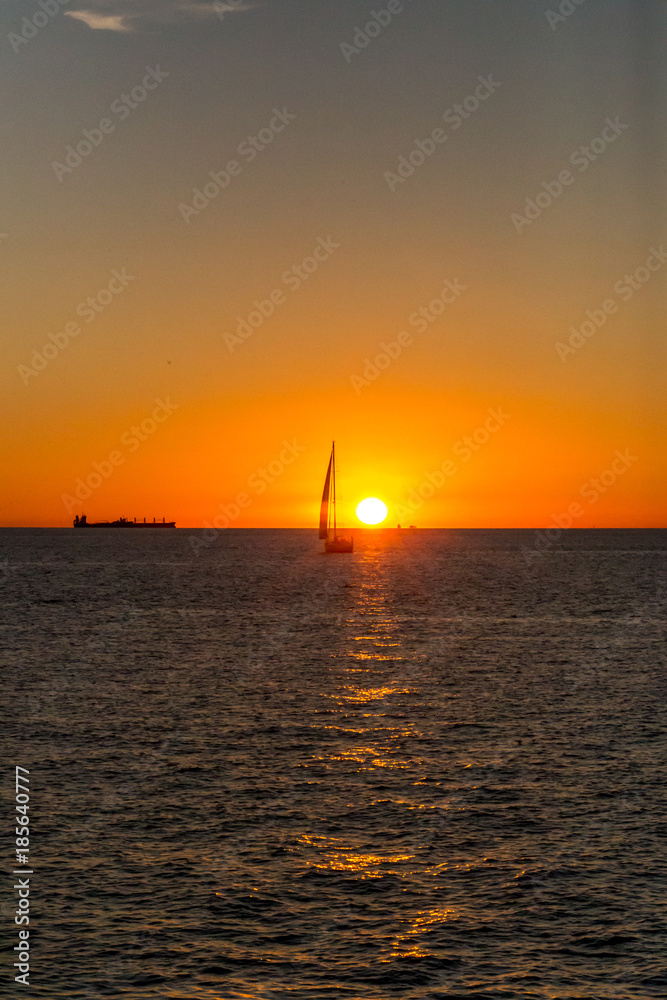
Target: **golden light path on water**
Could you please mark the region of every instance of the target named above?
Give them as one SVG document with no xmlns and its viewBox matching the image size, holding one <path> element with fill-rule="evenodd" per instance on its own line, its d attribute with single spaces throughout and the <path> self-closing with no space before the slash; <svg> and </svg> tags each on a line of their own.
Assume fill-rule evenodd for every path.
<svg viewBox="0 0 667 1000">
<path fill-rule="evenodd" d="M 421 687 L 424 672 L 419 668 L 428 658 L 427 654 L 416 652 L 408 647 L 400 618 L 392 608 L 388 554 L 380 535 L 376 535 L 373 542 L 357 554 L 358 592 L 349 616 L 342 623 L 342 647 L 334 656 L 343 663 L 338 691 L 329 695 L 336 703 L 348 731 L 364 737 L 360 742 L 338 753 L 319 759 L 331 765 L 357 764 L 356 773 L 368 775 L 370 785 L 375 774 L 388 770 L 413 772 L 425 763 L 410 752 L 410 742 L 421 735 L 418 727 L 404 710 L 404 697 L 424 697 Z M 360 849 L 360 845 L 329 837 L 303 838 L 318 850 L 310 864 L 317 870 L 353 874 L 357 879 L 379 881 L 391 877 L 409 881 L 415 866 L 423 870 L 421 855 L 427 846 L 414 837 L 415 849 L 412 853 L 388 850 L 369 852 Z M 439 925 L 459 919 L 459 911 L 449 906 L 399 913 L 391 949 L 383 959 L 427 957 L 433 953 L 416 940 Z M 418 800 L 419 781 L 414 781 L 415 797 L 394 800 L 397 805 L 406 806 L 417 816 L 434 808 Z M 450 867 L 445 864 L 431 866 L 435 877 L 439 868 Z M 396 752 L 399 745 L 408 752 L 409 757 Z M 439 809 L 448 807 L 444 801 Z"/>
</svg>

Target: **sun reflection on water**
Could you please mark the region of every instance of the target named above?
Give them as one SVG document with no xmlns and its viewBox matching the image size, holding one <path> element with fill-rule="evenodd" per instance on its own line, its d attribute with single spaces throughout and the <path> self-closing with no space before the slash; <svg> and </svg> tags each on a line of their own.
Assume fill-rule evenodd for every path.
<svg viewBox="0 0 667 1000">
<path fill-rule="evenodd" d="M 381 878 L 389 874 L 399 874 L 388 866 L 412 860 L 416 855 L 397 852 L 382 854 L 363 852 L 357 847 L 347 844 L 340 838 L 310 835 L 305 834 L 298 838 L 297 844 L 315 849 L 316 853 L 307 858 L 308 867 L 320 870 L 355 873 L 363 878 Z"/>
<path fill-rule="evenodd" d="M 381 545 L 361 550 L 350 567 L 355 576 L 345 585 L 352 600 L 341 622 L 340 640 L 332 656 L 340 662 L 339 684 L 324 695 L 337 707 L 342 725 L 341 730 L 349 729 L 349 722 L 363 720 L 364 727 L 355 726 L 354 731 L 363 732 L 367 739 L 355 745 L 331 752 L 328 757 L 329 762 L 357 764 L 360 770 L 387 769 L 405 769 L 415 762 L 404 759 L 404 750 L 398 755 L 398 742 L 416 735 L 415 726 L 398 720 L 405 718 L 400 701 L 418 691 L 419 668 L 428 657 L 407 647 L 404 621 L 397 609 L 395 591 L 391 584 L 391 560 L 388 552 Z"/>
<path fill-rule="evenodd" d="M 396 935 L 393 944 L 394 949 L 382 962 L 388 962 L 395 958 L 418 957 L 428 957 L 432 952 L 421 944 L 409 940 L 414 936 L 423 934 L 445 923 L 458 920 L 461 914 L 454 908 L 435 908 L 419 912 L 412 917 L 409 925 L 403 932 Z"/>
<path fill-rule="evenodd" d="M 428 712 L 429 656 L 424 646 L 410 643 L 411 621 L 404 614 L 397 596 L 390 553 L 379 547 L 360 551 L 349 566 L 350 578 L 344 585 L 348 601 L 332 654 L 334 683 L 322 690 L 322 697 L 331 707 L 332 718 L 322 728 L 332 735 L 332 741 L 311 757 L 342 793 L 329 834 L 308 832 L 299 837 L 293 848 L 309 871 L 366 884 L 367 891 L 409 893 L 417 880 L 435 880 L 449 866 L 466 870 L 467 865 L 433 853 L 434 837 L 441 837 L 445 814 L 450 808 L 449 799 L 441 793 L 433 805 L 434 781 L 413 780 L 402 786 L 402 774 L 427 774 L 428 762 L 421 757 L 420 740 L 431 736 L 434 723 Z M 433 954 L 428 945 L 436 928 L 460 918 L 458 910 L 445 906 L 426 909 L 400 908 L 388 919 L 378 960 L 389 963 L 397 958 L 424 958 Z M 361 932 L 373 905 L 355 889 L 348 903 L 348 919 L 361 919 Z M 331 881 L 331 892 L 337 892 L 339 883 Z"/>
</svg>

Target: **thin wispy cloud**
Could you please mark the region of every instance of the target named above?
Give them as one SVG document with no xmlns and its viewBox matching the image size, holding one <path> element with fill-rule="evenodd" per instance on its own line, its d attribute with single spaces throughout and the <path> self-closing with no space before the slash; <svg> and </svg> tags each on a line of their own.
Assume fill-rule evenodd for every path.
<svg viewBox="0 0 667 1000">
<path fill-rule="evenodd" d="M 127 31 L 131 30 L 129 26 L 124 23 L 122 15 L 105 15 L 96 13 L 92 11 L 85 10 L 83 11 L 69 11 L 65 12 L 66 15 L 82 21 L 92 29 L 96 29 L 120 31 Z"/>
<path fill-rule="evenodd" d="M 245 0 L 240 3 L 236 0 L 89 0 L 81 9 L 65 11 L 65 15 L 84 22 L 92 30 L 106 30 L 124 32 L 136 31 L 146 27 L 177 22 L 186 19 L 195 19 L 199 20 L 213 18 L 224 20 L 228 15 L 249 10 L 254 4 Z"/>
</svg>

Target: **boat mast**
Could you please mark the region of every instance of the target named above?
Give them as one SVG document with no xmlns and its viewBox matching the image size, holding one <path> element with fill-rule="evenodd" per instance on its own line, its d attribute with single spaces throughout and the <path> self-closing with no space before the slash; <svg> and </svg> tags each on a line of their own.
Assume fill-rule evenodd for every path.
<svg viewBox="0 0 667 1000">
<path fill-rule="evenodd" d="M 335 456 L 335 441 L 332 442 L 333 482 L 333 504 L 334 526 L 334 539 L 336 536 L 337 527 L 336 524 L 336 479 Z"/>
</svg>

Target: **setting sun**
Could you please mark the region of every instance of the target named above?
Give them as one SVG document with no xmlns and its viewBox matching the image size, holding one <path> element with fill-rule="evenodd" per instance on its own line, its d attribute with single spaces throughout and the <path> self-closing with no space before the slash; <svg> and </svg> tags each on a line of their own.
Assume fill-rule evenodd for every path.
<svg viewBox="0 0 667 1000">
<path fill-rule="evenodd" d="M 364 523 L 370 525 L 375 525 L 384 521 L 388 514 L 388 509 L 385 503 L 377 498 L 370 497 L 363 500 L 357 505 L 356 514 L 359 520 Z"/>
</svg>

